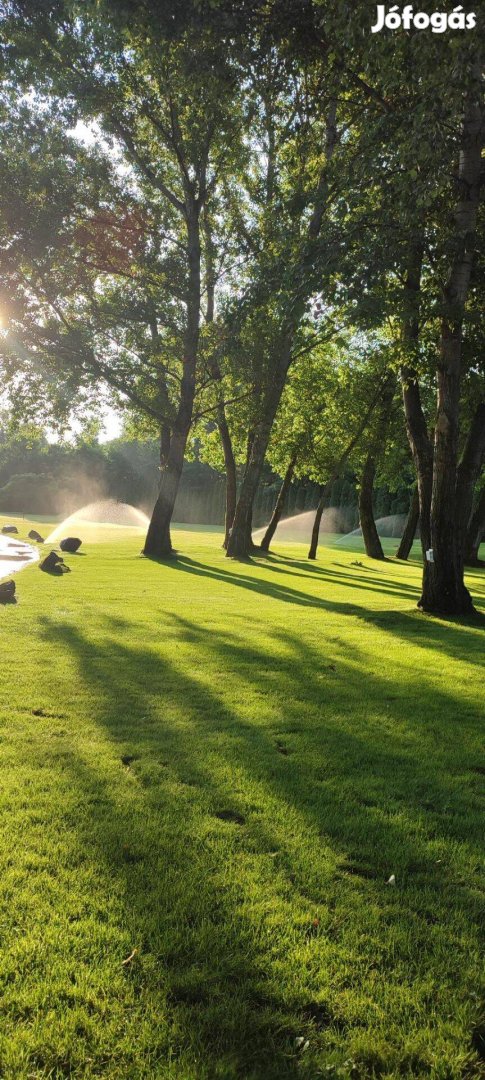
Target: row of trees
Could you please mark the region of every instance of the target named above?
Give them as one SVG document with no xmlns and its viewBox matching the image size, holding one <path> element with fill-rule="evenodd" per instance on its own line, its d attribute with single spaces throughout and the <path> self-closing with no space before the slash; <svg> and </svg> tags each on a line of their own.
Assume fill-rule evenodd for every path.
<svg viewBox="0 0 485 1080">
<path fill-rule="evenodd" d="M 157 441 L 128 438 L 124 435 L 106 442 L 99 442 L 98 424 L 91 424 L 77 436 L 55 442 L 41 430 L 26 427 L 10 432 L 7 418 L 3 428 L 0 416 L 0 511 L 52 517 L 69 514 L 84 505 L 102 499 L 110 499 L 134 505 L 150 513 L 158 491 Z M 221 526 L 224 522 L 224 500 L 225 478 L 223 470 L 200 459 L 202 452 L 212 457 L 212 441 L 208 437 L 205 445 L 195 442 L 191 460 L 185 461 L 174 513 L 176 522 L 204 523 Z M 255 505 L 255 522 L 258 528 L 268 523 L 276 500 L 287 517 L 308 512 L 305 523 L 318 504 L 320 487 L 306 476 L 293 475 L 291 484 L 286 484 L 281 499 L 281 477 L 266 464 Z M 327 531 L 348 533 L 359 525 L 358 498 L 355 475 L 350 468 L 333 482 L 327 502 L 332 511 L 327 518 Z M 399 535 L 399 528 L 408 509 L 410 472 L 392 477 L 387 468 L 387 484 L 382 470 L 374 495 L 376 517 L 390 517 L 387 530 L 390 535 Z"/>
<path fill-rule="evenodd" d="M 70 513 L 99 498 L 109 497 L 132 504 L 152 505 L 157 486 L 156 442 L 143 443 L 118 439 L 102 444 L 98 442 L 95 429 L 70 442 L 51 442 L 42 431 L 25 428 L 12 433 L 0 423 L 0 512 L 4 513 L 12 511 L 49 517 Z"/>
<path fill-rule="evenodd" d="M 2 306 L 8 326 L 1 345 L 5 380 L 15 412 L 38 419 L 48 411 L 60 421 L 98 401 L 104 388 L 142 429 L 159 437 L 161 483 L 144 547 L 150 557 L 171 555 L 170 526 L 187 447 L 194 436 L 223 462 L 227 480 L 227 555 L 239 559 L 252 554 L 252 509 L 266 460 L 287 476 L 309 475 L 321 485 L 322 510 L 331 484 L 354 454 L 361 454 L 360 514 L 366 533 L 372 533 L 372 485 L 386 442 L 408 468 L 397 395 L 401 394 L 408 446 L 416 474 L 423 553 L 422 609 L 452 613 L 470 613 L 473 603 L 464 582 L 465 549 L 485 453 L 485 417 L 483 355 L 483 178 L 484 104 L 478 32 L 371 34 L 369 4 L 331 4 L 325 0 L 273 0 L 269 3 L 191 0 L 158 6 L 66 0 L 10 0 L 3 24 L 2 159 L 0 182 Z M 371 538 L 371 553 L 379 555 L 377 536 Z"/>
</svg>

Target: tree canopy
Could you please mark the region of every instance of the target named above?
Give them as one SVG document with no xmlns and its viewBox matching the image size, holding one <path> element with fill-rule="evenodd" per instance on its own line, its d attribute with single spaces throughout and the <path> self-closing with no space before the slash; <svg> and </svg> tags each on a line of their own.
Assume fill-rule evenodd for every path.
<svg viewBox="0 0 485 1080">
<path fill-rule="evenodd" d="M 292 469 L 324 484 L 347 452 L 365 477 L 372 517 L 372 483 L 388 438 L 406 459 L 405 430 L 418 483 L 423 553 L 423 608 L 434 611 L 470 611 L 473 605 L 463 581 L 465 538 L 478 496 L 485 449 L 483 334 L 483 174 L 484 110 L 479 33 L 456 28 L 439 34 L 414 29 L 371 35 L 368 4 L 331 4 L 324 0 L 142 4 L 11 0 L 5 6 L 2 30 L 0 199 L 2 331 L 0 345 L 3 382 L 14 415 L 65 424 L 74 413 L 94 413 L 101 400 L 110 400 L 159 440 L 161 481 L 144 551 L 149 556 L 171 555 L 170 525 L 185 457 L 193 437 L 202 441 L 227 472 L 226 543 L 229 557 L 250 556 L 253 504 L 267 460 L 283 474 L 297 455 Z M 402 391 L 403 417 L 396 410 L 397 378 Z"/>
</svg>

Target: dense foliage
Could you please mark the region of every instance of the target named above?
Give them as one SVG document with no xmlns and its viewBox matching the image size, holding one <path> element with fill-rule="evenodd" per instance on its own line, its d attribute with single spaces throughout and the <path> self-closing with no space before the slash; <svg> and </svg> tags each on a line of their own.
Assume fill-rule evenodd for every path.
<svg viewBox="0 0 485 1080">
<path fill-rule="evenodd" d="M 308 0 L 235 3 L 231 0 L 155 5 L 8 0 L 3 19 L 0 182 L 2 361 L 3 382 L 13 416 L 67 424 L 74 414 L 89 415 L 108 396 L 138 430 L 159 441 L 160 486 L 144 550 L 152 557 L 171 555 L 170 529 L 185 459 L 195 438 L 226 473 L 226 542 L 228 555 L 242 559 L 251 554 L 253 514 L 268 461 L 285 473 L 284 452 L 298 432 L 296 473 L 325 486 L 348 462 L 360 476 L 362 525 L 372 530 L 372 487 L 376 476 L 413 464 L 418 485 L 423 553 L 423 608 L 430 611 L 472 612 L 462 575 L 469 527 L 477 503 L 485 446 L 483 303 L 483 183 L 484 107 L 479 32 L 371 32 L 369 5 Z M 405 424 L 395 408 L 401 394 Z"/>
</svg>

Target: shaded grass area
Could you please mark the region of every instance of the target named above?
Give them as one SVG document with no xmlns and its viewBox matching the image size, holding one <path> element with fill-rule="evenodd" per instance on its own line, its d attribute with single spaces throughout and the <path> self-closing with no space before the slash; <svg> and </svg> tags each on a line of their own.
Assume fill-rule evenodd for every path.
<svg viewBox="0 0 485 1080">
<path fill-rule="evenodd" d="M 219 536 L 184 530 L 177 533 L 178 559 L 162 566 L 140 558 L 138 538 L 85 546 L 86 558 L 66 557 L 73 573 L 54 580 L 31 568 L 17 577 L 18 606 L 0 609 L 1 686 L 0 1075 L 5 1078 L 78 1077 L 255 1080 L 394 1077 L 475 1078 L 484 1076 L 482 932 L 484 909 L 483 844 L 483 626 L 428 618 L 416 612 L 420 576 L 418 564 L 376 563 L 354 552 L 322 548 L 318 562 L 309 564 L 298 545 L 243 565 L 224 560 Z M 475 571 L 468 578 L 479 607 L 485 608 L 484 574 Z"/>
</svg>

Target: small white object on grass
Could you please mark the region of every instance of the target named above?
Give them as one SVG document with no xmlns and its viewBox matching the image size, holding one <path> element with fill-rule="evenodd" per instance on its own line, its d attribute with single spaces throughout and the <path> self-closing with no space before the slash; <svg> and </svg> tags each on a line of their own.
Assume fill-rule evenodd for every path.
<svg viewBox="0 0 485 1080">
<path fill-rule="evenodd" d="M 386 883 L 388 885 L 395 886 L 396 884 L 396 879 L 394 874 L 392 874 Z"/>
<path fill-rule="evenodd" d="M 131 963 L 139 953 L 139 949 L 138 948 L 134 948 L 129 956 L 122 961 L 121 962 L 122 966 L 125 966 Z"/>
<path fill-rule="evenodd" d="M 295 1046 L 303 1052 L 309 1049 L 309 1044 L 310 1046 L 309 1040 L 304 1040 L 306 1039 L 302 1036 L 295 1038 Z"/>
</svg>

